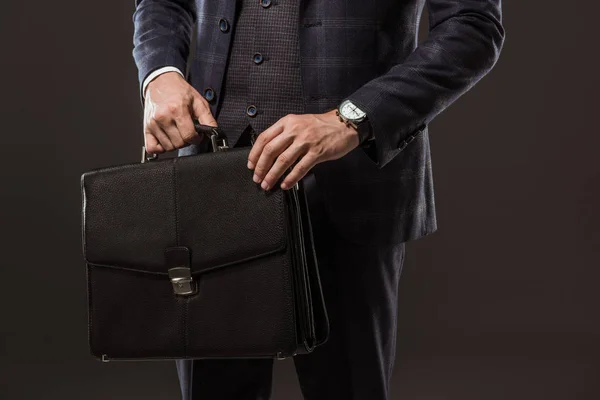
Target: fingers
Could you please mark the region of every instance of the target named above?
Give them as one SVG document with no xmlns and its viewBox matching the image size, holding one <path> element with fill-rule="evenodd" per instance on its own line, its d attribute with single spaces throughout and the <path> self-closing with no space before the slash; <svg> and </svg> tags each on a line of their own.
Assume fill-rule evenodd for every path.
<svg viewBox="0 0 600 400">
<path fill-rule="evenodd" d="M 217 127 L 217 123 L 212 114 L 209 106 L 206 101 L 198 92 L 194 91 L 192 101 L 189 106 L 189 114 L 177 120 L 178 127 L 184 141 L 189 144 L 199 144 L 204 140 L 204 135 L 197 132 L 194 126 L 193 119 L 197 119 L 200 124 Z"/>
<path fill-rule="evenodd" d="M 176 115 L 174 120 L 177 130 L 178 137 L 180 137 L 182 141 L 182 145 L 177 147 L 182 147 L 189 144 L 200 144 L 204 137 L 196 132 L 193 122 L 193 118 L 197 118 L 200 123 L 211 126 L 217 126 L 216 121 L 212 115 L 209 105 L 203 97 L 199 93 L 194 90 L 191 101 L 186 110 Z"/>
<path fill-rule="evenodd" d="M 257 138 L 253 145 L 248 157 L 248 169 L 255 169 L 262 154 L 265 147 L 272 139 L 276 137 L 282 133 L 284 129 L 283 117 L 270 127 L 262 132 Z M 258 177 L 262 180 L 263 174 Z M 259 180 L 257 183 L 261 181 Z"/>
<path fill-rule="evenodd" d="M 291 145 L 282 153 L 277 157 L 275 162 L 263 180 L 261 186 L 264 190 L 268 190 L 275 185 L 282 175 L 301 157 L 307 152 L 301 145 Z"/>
<path fill-rule="evenodd" d="M 292 187 L 310 171 L 318 162 L 318 158 L 315 154 L 311 153 L 307 153 L 294 167 L 290 173 L 285 177 L 284 181 L 280 185 L 281 189 L 288 189 Z"/>
<path fill-rule="evenodd" d="M 180 136 L 185 146 L 191 144 L 199 144 L 203 138 L 196 132 L 192 120 L 192 116 L 188 114 L 187 116 L 183 115 L 175 119 L 175 123 Z"/>
<path fill-rule="evenodd" d="M 216 121 L 212 114 L 209 106 L 205 99 L 198 93 L 196 91 L 196 95 L 193 96 L 191 107 L 193 116 L 198 119 L 201 124 L 216 127 L 218 126 Z M 193 129 L 193 123 L 192 126 Z"/>
<path fill-rule="evenodd" d="M 154 79 L 148 87 L 145 98 L 144 127 L 145 140 L 148 145 L 147 151 L 163 152 L 175 150 L 191 144 L 199 144 L 204 138 L 196 132 L 192 119 L 197 118 L 202 124 L 217 126 L 216 122 L 205 99 L 190 85 L 178 75 L 171 73 L 165 73 Z"/>
<path fill-rule="evenodd" d="M 170 151 L 181 148 L 186 146 L 187 144 L 183 139 L 177 125 L 176 120 L 179 120 L 183 117 L 180 115 L 174 115 L 170 118 L 166 119 L 157 121 L 162 130 L 165 132 L 168 137 L 171 147 L 168 147 L 168 143 L 166 144 L 161 141 L 161 143 L 166 150 Z"/>
<path fill-rule="evenodd" d="M 291 160 L 289 155 L 283 156 L 283 153 L 292 144 L 294 140 L 293 136 L 286 134 L 279 134 L 265 144 L 266 140 L 263 139 L 262 148 L 259 158 L 256 163 L 253 180 L 257 183 L 261 183 L 275 162 L 279 157 L 283 157 L 282 163 L 284 164 L 291 165 L 295 159 Z M 274 181 L 262 185 L 263 189 L 266 186 L 271 187 Z M 255 150 L 254 147 L 262 135 L 261 133 L 254 145 L 252 151 Z"/>
<path fill-rule="evenodd" d="M 160 153 L 171 150 L 174 147 L 165 131 L 160 127 L 156 121 L 151 120 L 146 123 L 145 132 L 146 143 L 155 144 L 161 148 L 158 151 L 158 147 L 154 146 L 155 151 L 147 146 L 147 151 L 151 153 Z M 152 139 L 148 138 L 151 137 Z"/>
<path fill-rule="evenodd" d="M 154 154 L 162 153 L 165 151 L 161 144 L 160 144 L 156 138 L 156 137 L 151 134 L 147 133 L 144 134 L 145 144 L 145 148 L 147 153 Z"/>
</svg>

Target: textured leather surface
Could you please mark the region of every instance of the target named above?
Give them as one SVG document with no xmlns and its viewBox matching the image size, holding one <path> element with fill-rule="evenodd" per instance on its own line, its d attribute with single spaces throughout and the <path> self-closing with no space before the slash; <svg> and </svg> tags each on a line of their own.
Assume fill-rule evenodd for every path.
<svg viewBox="0 0 600 400">
<path fill-rule="evenodd" d="M 86 216 L 97 222 L 86 225 L 86 260 L 92 263 L 123 267 L 165 274 L 163 248 L 183 244 L 189 246 L 193 254 L 192 269 L 197 272 L 278 251 L 285 247 L 283 191 L 265 192 L 252 181 L 252 173 L 245 165 L 249 149 L 234 149 L 227 152 L 208 153 L 198 157 L 179 157 L 125 167 L 127 174 L 113 168 L 91 173 L 86 177 L 86 196 L 95 200 L 86 204 Z M 124 197 L 123 187 L 130 189 Z M 235 254 L 230 251 L 235 245 Z M 235 168 L 236 164 L 244 168 Z"/>
<path fill-rule="evenodd" d="M 93 170 L 81 175 L 83 252 L 87 265 L 89 311 L 89 344 L 93 355 L 110 359 L 134 359 L 289 356 L 300 351 L 308 351 L 325 340 L 327 322 L 314 254 L 310 227 L 303 222 L 309 217 L 304 197 L 293 191 L 276 190 L 265 192 L 252 181 L 246 162 L 250 148 L 237 148 L 224 152 L 208 153 Z M 189 296 L 175 296 L 167 268 L 189 262 L 197 293 Z"/>
</svg>

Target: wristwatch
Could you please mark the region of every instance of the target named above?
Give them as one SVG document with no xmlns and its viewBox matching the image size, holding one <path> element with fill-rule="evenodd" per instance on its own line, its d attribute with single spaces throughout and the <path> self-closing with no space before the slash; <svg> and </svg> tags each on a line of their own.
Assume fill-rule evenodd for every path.
<svg viewBox="0 0 600 400">
<path fill-rule="evenodd" d="M 338 107 L 336 114 L 340 120 L 342 122 L 353 127 L 358 131 L 359 145 L 367 145 L 369 141 L 374 140 L 374 137 L 371 126 L 368 120 L 366 113 L 359 108 L 348 99 L 345 99 Z"/>
</svg>

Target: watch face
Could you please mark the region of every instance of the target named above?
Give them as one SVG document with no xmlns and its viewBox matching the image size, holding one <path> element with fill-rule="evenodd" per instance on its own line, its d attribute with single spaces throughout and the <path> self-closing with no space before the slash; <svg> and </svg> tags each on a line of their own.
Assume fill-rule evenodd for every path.
<svg viewBox="0 0 600 400">
<path fill-rule="evenodd" d="M 347 100 L 342 103 L 340 109 L 340 113 L 346 118 L 353 120 L 360 120 L 365 117 L 366 113 L 359 109 L 358 107 L 348 100 Z"/>
</svg>

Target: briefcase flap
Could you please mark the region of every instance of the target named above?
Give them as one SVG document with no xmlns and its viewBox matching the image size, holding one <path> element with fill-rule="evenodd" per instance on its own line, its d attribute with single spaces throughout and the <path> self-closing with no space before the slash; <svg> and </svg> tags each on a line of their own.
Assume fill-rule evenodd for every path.
<svg viewBox="0 0 600 400">
<path fill-rule="evenodd" d="M 287 219 L 283 191 L 276 189 L 265 192 L 252 179 L 253 172 L 246 167 L 249 148 L 236 148 L 228 151 L 162 159 L 154 161 L 93 170 L 82 175 L 81 181 L 82 199 L 83 253 L 87 262 L 92 264 L 158 274 L 167 274 L 166 249 L 181 246 L 189 248 L 192 273 L 200 273 L 227 266 L 233 266 L 247 260 L 266 256 L 284 250 L 286 246 Z"/>
</svg>

